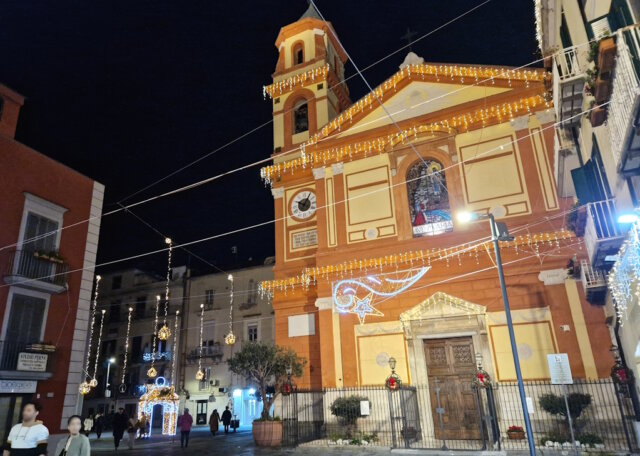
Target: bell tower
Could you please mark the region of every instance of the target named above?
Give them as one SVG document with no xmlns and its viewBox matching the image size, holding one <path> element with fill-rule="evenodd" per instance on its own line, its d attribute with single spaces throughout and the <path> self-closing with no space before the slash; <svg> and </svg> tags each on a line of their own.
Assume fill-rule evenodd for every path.
<svg viewBox="0 0 640 456">
<path fill-rule="evenodd" d="M 315 10 L 311 3 L 308 9 L 297 21 L 282 28 L 275 42 L 279 55 L 272 84 L 264 89 L 271 96 L 273 105 L 274 153 L 290 150 L 306 140 L 351 104 L 348 89 L 344 79 L 344 65 L 348 57 L 339 42 L 331 24 L 322 20 Z"/>
</svg>

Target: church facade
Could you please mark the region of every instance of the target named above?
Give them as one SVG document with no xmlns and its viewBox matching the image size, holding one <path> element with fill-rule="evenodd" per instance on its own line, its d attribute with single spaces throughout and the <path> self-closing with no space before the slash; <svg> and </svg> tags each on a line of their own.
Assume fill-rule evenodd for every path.
<svg viewBox="0 0 640 456">
<path fill-rule="evenodd" d="M 282 28 L 275 43 L 279 53 L 272 84 L 263 89 L 273 105 L 274 162 L 260 171 L 274 196 L 276 262 L 273 281 L 261 283 L 261 290 L 273 297 L 276 343 L 293 349 L 308 361 L 297 387 L 316 389 L 383 385 L 390 373 L 389 358 L 396 359 L 395 371 L 405 385 L 423 385 L 431 390 L 435 380 L 444 383 L 443 398 L 464 408 L 473 373 L 480 362 L 495 383 L 515 381 L 515 372 L 488 222 L 459 223 L 455 215 L 462 211 L 483 215 L 490 213 L 507 225 L 514 240 L 501 242 L 502 259 L 524 381 L 549 380 L 547 354 L 567 353 L 574 379 L 608 378 L 612 364 L 610 333 L 602 307 L 590 304 L 572 265 L 587 254 L 582 240 L 571 229 L 573 199 L 558 197 L 554 176 L 554 111 L 548 91 L 549 74 L 542 69 L 428 63 L 411 52 L 396 73 L 358 101 L 351 101 L 343 70 L 348 58 L 332 26 L 309 11 L 296 22 Z M 465 431 L 463 420 L 453 424 L 452 433 Z M 436 421 L 435 401 L 426 401 Z"/>
</svg>

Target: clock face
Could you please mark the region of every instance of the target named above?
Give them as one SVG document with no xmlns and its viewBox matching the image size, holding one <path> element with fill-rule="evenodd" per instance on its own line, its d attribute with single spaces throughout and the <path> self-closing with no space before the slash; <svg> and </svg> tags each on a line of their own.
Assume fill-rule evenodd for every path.
<svg viewBox="0 0 640 456">
<path fill-rule="evenodd" d="M 291 213 L 295 218 L 302 219 L 307 219 L 314 215 L 317 206 L 316 199 L 316 195 L 311 191 L 304 190 L 296 194 L 291 201 Z"/>
</svg>

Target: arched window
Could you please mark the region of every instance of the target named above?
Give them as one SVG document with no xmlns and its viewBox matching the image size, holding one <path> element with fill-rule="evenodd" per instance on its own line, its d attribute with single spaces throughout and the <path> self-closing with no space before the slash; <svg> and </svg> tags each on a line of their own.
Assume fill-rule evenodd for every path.
<svg viewBox="0 0 640 456">
<path fill-rule="evenodd" d="M 304 62 L 304 48 L 303 43 L 298 43 L 294 46 L 293 51 L 294 65 L 296 65 L 300 64 Z"/>
<path fill-rule="evenodd" d="M 307 131 L 308 129 L 308 108 L 306 100 L 301 100 L 295 104 L 293 115 L 293 133 L 295 134 Z"/>
<path fill-rule="evenodd" d="M 408 169 L 406 181 L 412 226 L 414 237 L 431 236 L 442 234 L 453 230 L 448 194 L 448 190 L 442 165 L 438 161 L 428 159 L 417 162 Z"/>
</svg>

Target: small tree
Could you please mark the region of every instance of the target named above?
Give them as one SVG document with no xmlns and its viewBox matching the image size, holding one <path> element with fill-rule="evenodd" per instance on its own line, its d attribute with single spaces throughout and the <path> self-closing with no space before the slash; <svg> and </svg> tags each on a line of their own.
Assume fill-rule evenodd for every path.
<svg viewBox="0 0 640 456">
<path fill-rule="evenodd" d="M 553 394 L 543 394 L 539 400 L 540 406 L 547 412 L 552 415 L 562 417 L 566 433 L 568 430 L 568 425 L 567 408 L 565 404 L 564 397 Z M 582 414 L 591 404 L 591 395 L 582 393 L 570 393 L 567 397 L 570 415 L 577 432 L 581 426 L 578 420 Z"/>
<path fill-rule="evenodd" d="M 257 387 L 263 402 L 263 407 L 261 419 L 265 420 L 269 419 L 269 411 L 287 378 L 287 370 L 290 366 L 292 377 L 301 377 L 303 368 L 307 360 L 299 357 L 292 349 L 282 347 L 272 344 L 260 342 L 250 342 L 243 345 L 242 349 L 227 360 L 230 371 L 245 378 L 250 382 L 255 383 Z M 267 390 L 270 386 L 275 389 L 275 395 L 267 397 Z"/>
<path fill-rule="evenodd" d="M 333 401 L 333 402 L 330 406 L 331 413 L 338 418 L 339 422 L 345 425 L 347 429 L 347 436 L 351 436 L 354 430 L 358 418 L 361 417 L 361 401 L 368 401 L 369 398 L 355 395 L 352 395 L 347 397 L 340 397 Z"/>
</svg>

